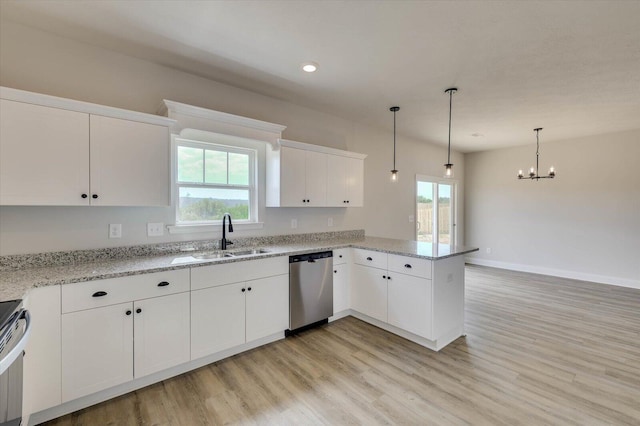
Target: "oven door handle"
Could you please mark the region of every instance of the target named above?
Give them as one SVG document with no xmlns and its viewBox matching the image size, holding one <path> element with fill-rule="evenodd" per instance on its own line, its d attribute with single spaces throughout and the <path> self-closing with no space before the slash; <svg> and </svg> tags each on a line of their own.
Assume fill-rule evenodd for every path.
<svg viewBox="0 0 640 426">
<path fill-rule="evenodd" d="M 23 352 L 31 332 L 31 318 L 28 310 L 22 309 L 15 320 L 6 327 L 14 327 L 15 322 L 22 320 L 26 321 L 24 332 L 15 346 L 4 358 L 0 359 L 0 375 L 4 373 Z"/>
</svg>

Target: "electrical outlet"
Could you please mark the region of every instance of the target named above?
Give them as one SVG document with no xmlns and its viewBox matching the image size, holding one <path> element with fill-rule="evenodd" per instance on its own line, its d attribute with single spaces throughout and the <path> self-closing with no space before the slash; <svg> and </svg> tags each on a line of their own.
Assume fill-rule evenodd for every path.
<svg viewBox="0 0 640 426">
<path fill-rule="evenodd" d="M 122 236 L 122 225 L 120 224 L 109 224 L 109 238 L 113 239 L 114 238 L 121 238 Z"/>
<path fill-rule="evenodd" d="M 291 229 L 296 229 L 297 227 L 297 219 L 291 219 Z"/>
<path fill-rule="evenodd" d="M 330 217 L 328 219 L 328 227 L 333 227 L 334 223 L 333 224 L 333 219 L 334 218 Z"/>
<path fill-rule="evenodd" d="M 150 237 L 158 236 L 162 236 L 164 233 L 164 224 L 162 223 L 147 223 L 147 235 Z"/>
<path fill-rule="evenodd" d="M 489 247 L 486 248 L 486 253 L 489 254 L 493 253 L 492 252 L 492 249 Z"/>
</svg>

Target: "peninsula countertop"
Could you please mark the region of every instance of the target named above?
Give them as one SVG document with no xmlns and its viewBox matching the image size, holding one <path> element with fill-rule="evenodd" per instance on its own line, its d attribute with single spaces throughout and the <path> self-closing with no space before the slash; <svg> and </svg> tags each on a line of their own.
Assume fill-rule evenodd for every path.
<svg viewBox="0 0 640 426">
<path fill-rule="evenodd" d="M 134 257 L 123 259 L 109 259 L 87 262 L 80 262 L 54 266 L 34 267 L 3 271 L 0 277 L 0 301 L 21 298 L 32 288 L 96 280 L 178 269 L 198 267 L 219 263 L 239 262 L 271 257 L 292 255 L 351 247 L 432 260 L 438 260 L 477 251 L 478 248 L 374 237 L 364 237 L 268 245 L 260 245 L 260 248 L 268 252 L 245 256 L 224 257 L 216 259 L 196 259 L 193 252 L 182 252 L 156 256 Z M 243 246 L 228 251 L 232 252 L 242 250 Z"/>
</svg>

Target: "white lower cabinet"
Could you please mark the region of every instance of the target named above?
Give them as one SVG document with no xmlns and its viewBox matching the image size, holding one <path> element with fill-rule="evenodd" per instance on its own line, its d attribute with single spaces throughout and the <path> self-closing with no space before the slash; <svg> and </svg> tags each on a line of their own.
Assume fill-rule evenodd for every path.
<svg viewBox="0 0 640 426">
<path fill-rule="evenodd" d="M 352 308 L 357 311 L 368 316 L 384 322 L 387 322 L 387 287 L 386 270 L 359 265 L 356 264 L 352 266 L 351 301 Z"/>
<path fill-rule="evenodd" d="M 75 312 L 62 315 L 62 401 L 65 402 L 129 381 L 133 379 L 133 304 L 129 302 L 105 307 Z"/>
<path fill-rule="evenodd" d="M 191 358 L 196 359 L 280 332 L 288 328 L 289 300 L 289 278 L 287 273 L 275 276 L 216 286 L 192 292 L 191 317 Z"/>
<path fill-rule="evenodd" d="M 66 402 L 189 361 L 189 293 L 177 294 L 68 313 L 62 315 L 62 401 Z"/>
<path fill-rule="evenodd" d="M 392 325 L 428 339 L 432 339 L 432 280 L 398 273 L 388 272 L 388 317 L 387 322 Z"/>
<path fill-rule="evenodd" d="M 344 311 L 350 308 L 351 302 L 349 280 L 349 265 L 345 264 L 339 264 L 333 266 L 333 298 L 334 314 Z"/>
</svg>

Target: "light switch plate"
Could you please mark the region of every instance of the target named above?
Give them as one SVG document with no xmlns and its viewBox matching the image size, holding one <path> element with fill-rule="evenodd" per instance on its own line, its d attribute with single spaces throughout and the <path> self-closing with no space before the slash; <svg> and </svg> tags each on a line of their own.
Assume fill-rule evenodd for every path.
<svg viewBox="0 0 640 426">
<path fill-rule="evenodd" d="M 114 238 L 121 238 L 122 236 L 122 225 L 120 224 L 109 224 L 109 238 L 113 239 Z"/>
<path fill-rule="evenodd" d="M 164 234 L 164 224 L 162 223 L 147 223 L 147 235 L 150 237 L 159 236 L 163 236 Z"/>
</svg>

